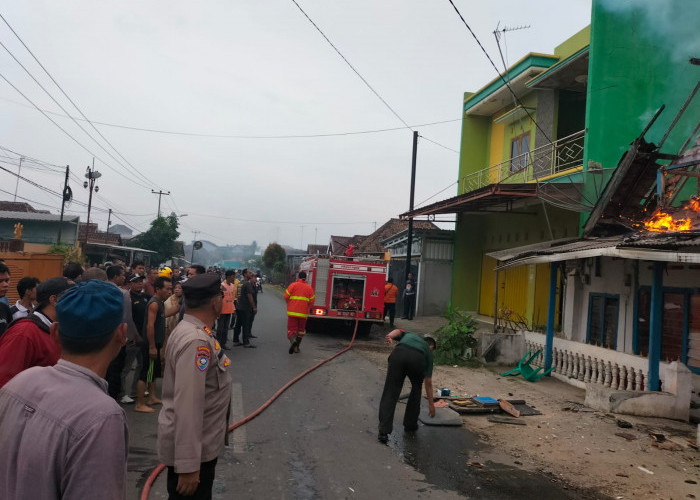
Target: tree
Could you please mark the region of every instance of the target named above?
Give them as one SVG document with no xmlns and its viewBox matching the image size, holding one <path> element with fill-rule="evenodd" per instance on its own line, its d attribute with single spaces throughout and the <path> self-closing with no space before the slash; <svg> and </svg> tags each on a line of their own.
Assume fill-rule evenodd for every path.
<svg viewBox="0 0 700 500">
<path fill-rule="evenodd" d="M 284 249 L 279 244 L 275 243 L 270 243 L 266 249 L 263 255 L 262 259 L 265 266 L 269 269 L 273 269 L 276 263 L 280 262 L 284 263 L 286 257 L 286 253 Z"/>
<path fill-rule="evenodd" d="M 178 230 L 179 223 L 176 214 L 172 214 L 166 217 L 160 216 L 151 222 L 151 226 L 146 232 L 142 233 L 127 241 L 127 246 L 142 248 L 157 252 L 153 259 L 155 263 L 159 264 L 177 255 L 178 251 L 176 241 L 180 234 Z"/>
</svg>

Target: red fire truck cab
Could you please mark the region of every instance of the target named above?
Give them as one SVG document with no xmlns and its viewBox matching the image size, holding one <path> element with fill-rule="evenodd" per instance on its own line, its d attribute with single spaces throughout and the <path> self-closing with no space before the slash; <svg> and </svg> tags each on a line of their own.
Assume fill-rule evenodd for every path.
<svg viewBox="0 0 700 500">
<path fill-rule="evenodd" d="M 299 269 L 307 273 L 307 281 L 315 290 L 315 301 L 310 310 L 307 327 L 311 331 L 318 328 L 324 320 L 352 322 L 353 326 L 356 319 L 359 319 L 358 334 L 367 334 L 373 324 L 383 324 L 384 290 L 386 275 L 386 262 L 379 260 L 374 261 L 335 256 L 314 256 L 306 259 L 302 262 Z"/>
</svg>

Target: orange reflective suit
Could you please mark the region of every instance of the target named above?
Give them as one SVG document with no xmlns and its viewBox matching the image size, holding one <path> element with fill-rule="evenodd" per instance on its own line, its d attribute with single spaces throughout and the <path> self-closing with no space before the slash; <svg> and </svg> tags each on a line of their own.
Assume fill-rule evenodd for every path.
<svg viewBox="0 0 700 500">
<path fill-rule="evenodd" d="M 284 294 L 284 298 L 287 303 L 288 327 L 287 336 L 289 340 L 294 335 L 303 336 L 305 333 L 306 319 L 308 318 L 309 310 L 313 304 L 315 297 L 314 291 L 312 287 L 306 283 L 306 280 L 299 279 L 287 288 Z"/>
</svg>

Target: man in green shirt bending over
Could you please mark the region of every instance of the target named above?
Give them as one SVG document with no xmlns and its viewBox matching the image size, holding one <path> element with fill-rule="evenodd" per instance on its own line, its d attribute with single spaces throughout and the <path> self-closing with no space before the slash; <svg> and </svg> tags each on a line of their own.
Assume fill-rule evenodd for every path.
<svg viewBox="0 0 700 500">
<path fill-rule="evenodd" d="M 418 428 L 418 420 L 420 409 L 421 388 L 424 380 L 430 416 L 434 418 L 435 410 L 433 398 L 432 373 L 433 369 L 433 351 L 436 346 L 435 340 L 429 336 L 421 336 L 417 334 L 399 329 L 395 329 L 386 335 L 386 342 L 390 344 L 397 340 L 398 343 L 388 358 L 388 370 L 379 409 L 379 427 L 378 440 L 383 443 L 387 443 L 388 435 L 392 432 L 395 408 L 407 375 L 412 385 L 403 421 L 405 432 L 415 432 Z"/>
</svg>

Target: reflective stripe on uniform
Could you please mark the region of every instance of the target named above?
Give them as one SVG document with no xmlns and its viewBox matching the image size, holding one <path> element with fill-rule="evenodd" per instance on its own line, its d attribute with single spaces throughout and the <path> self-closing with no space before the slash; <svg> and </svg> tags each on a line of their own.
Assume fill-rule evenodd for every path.
<svg viewBox="0 0 700 500">
<path fill-rule="evenodd" d="M 308 317 L 308 314 L 301 313 L 290 311 L 288 311 L 287 314 L 288 316 L 292 316 L 306 318 Z"/>
<path fill-rule="evenodd" d="M 298 296 L 290 296 L 290 300 L 300 300 L 308 302 L 312 299 L 308 297 Z"/>
</svg>

